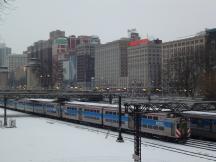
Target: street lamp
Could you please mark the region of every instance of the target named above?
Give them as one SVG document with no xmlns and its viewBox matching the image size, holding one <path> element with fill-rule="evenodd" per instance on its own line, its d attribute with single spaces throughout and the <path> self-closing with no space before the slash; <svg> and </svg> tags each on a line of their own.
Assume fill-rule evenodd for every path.
<svg viewBox="0 0 216 162">
<path fill-rule="evenodd" d="M 40 75 L 40 88 L 42 91 L 42 81 L 43 75 Z"/>
<path fill-rule="evenodd" d="M 49 82 L 50 78 L 49 80 L 50 76 L 51 75 L 47 74 L 46 77 L 47 84 L 46 85 L 47 89 L 49 89 Z"/>
</svg>

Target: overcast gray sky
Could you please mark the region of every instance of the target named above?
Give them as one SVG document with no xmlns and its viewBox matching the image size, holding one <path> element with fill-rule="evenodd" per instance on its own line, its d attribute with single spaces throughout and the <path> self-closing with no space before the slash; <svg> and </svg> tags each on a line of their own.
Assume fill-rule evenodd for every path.
<svg viewBox="0 0 216 162">
<path fill-rule="evenodd" d="M 0 24 L 0 41 L 4 41 L 7 45 L 11 47 L 14 53 L 22 53 L 27 47 L 37 40 L 48 39 L 49 32 L 53 30 L 60 29 L 65 31 L 67 36 L 74 34 L 75 35 L 98 35 L 103 43 L 121 38 L 127 36 L 127 30 L 131 28 L 136 28 L 139 33 L 143 36 L 148 35 L 150 37 L 159 38 L 158 37 L 164 41 L 173 40 L 182 37 L 194 34 L 206 28 L 212 28 L 216 27 L 216 0 L 15 0 L 12 7 L 17 9 L 6 12 L 10 13 L 3 16 L 3 20 Z"/>
</svg>

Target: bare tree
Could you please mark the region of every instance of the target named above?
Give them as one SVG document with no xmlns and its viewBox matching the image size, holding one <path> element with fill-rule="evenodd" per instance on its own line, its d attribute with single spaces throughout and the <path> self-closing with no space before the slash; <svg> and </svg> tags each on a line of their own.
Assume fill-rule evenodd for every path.
<svg viewBox="0 0 216 162">
<path fill-rule="evenodd" d="M 174 93 L 187 96 L 194 96 L 194 95 L 199 87 L 198 88 L 199 80 L 200 76 L 204 70 L 206 65 L 205 60 L 204 49 L 200 48 L 199 51 L 192 50 L 190 49 L 186 49 L 183 53 L 182 51 L 171 57 L 169 60 L 170 63 L 167 66 L 163 75 L 165 76 L 164 78 L 166 83 L 166 87 L 167 86 L 170 93 Z"/>
<path fill-rule="evenodd" d="M 0 21 L 2 21 L 4 17 L 2 16 L 7 15 L 10 13 L 7 11 L 15 10 L 14 6 L 12 4 L 13 1 L 16 1 L 14 0 L 0 0 Z"/>
</svg>

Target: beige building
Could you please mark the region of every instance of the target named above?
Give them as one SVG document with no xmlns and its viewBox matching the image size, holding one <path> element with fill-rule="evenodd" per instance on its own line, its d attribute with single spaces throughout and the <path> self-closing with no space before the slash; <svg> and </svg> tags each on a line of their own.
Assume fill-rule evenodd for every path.
<svg viewBox="0 0 216 162">
<path fill-rule="evenodd" d="M 163 43 L 162 48 L 162 83 L 164 91 L 170 93 L 182 93 L 182 94 L 186 92 L 187 95 L 193 95 L 199 92 L 199 79 L 201 75 L 212 68 L 216 65 L 216 29 L 206 30 L 195 35 L 190 37 L 178 40 Z"/>
<path fill-rule="evenodd" d="M 26 68 L 27 72 L 26 70 L 27 74 L 27 89 L 30 90 L 36 90 L 41 89 L 42 79 L 40 76 L 40 64 L 38 59 L 30 59 L 28 62 L 28 64 Z"/>
<path fill-rule="evenodd" d="M 8 89 L 8 68 L 6 67 L 0 67 L 0 90 Z"/>
<path fill-rule="evenodd" d="M 127 74 L 128 76 L 127 65 L 127 47 L 129 40 L 128 38 L 124 38 L 122 39 L 104 44 L 101 45 L 96 48 L 95 55 L 95 83 L 96 87 L 105 88 L 126 88 L 128 85 L 128 79 Z"/>
<path fill-rule="evenodd" d="M 160 88 L 161 78 L 161 45 L 162 41 L 160 40 L 155 40 L 151 41 L 147 39 L 143 39 L 141 40 L 133 41 L 128 44 L 128 72 L 129 88 L 146 89 L 146 90 L 151 89 Z"/>
<path fill-rule="evenodd" d="M 27 55 L 23 54 L 22 55 L 20 54 L 11 54 L 13 55 L 9 55 L 9 72 L 11 72 L 15 71 L 18 67 L 23 66 L 25 66 L 27 63 Z"/>
</svg>

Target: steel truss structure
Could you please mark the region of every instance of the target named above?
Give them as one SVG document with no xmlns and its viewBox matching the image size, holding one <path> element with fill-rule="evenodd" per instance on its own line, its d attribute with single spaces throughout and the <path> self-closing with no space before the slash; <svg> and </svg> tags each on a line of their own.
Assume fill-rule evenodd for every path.
<svg viewBox="0 0 216 162">
<path fill-rule="evenodd" d="M 190 110 L 190 108 L 187 104 L 181 103 L 172 102 L 166 103 L 153 103 L 147 102 L 149 103 L 126 103 L 124 104 L 125 108 L 125 113 L 126 113 L 132 116 L 134 121 L 134 154 L 133 156 L 134 162 L 141 162 L 141 119 L 144 114 L 149 113 L 168 112 L 173 113 L 177 113 L 179 114 L 184 111 Z"/>
</svg>

